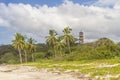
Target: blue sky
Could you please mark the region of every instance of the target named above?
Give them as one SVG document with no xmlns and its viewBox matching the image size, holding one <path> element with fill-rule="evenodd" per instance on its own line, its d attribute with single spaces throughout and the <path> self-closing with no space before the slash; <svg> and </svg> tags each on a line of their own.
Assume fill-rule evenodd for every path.
<svg viewBox="0 0 120 80">
<path fill-rule="evenodd" d="M 0 2 L 7 3 L 5 4 L 12 3 L 23 3 L 25 4 L 38 5 L 36 4 L 41 5 L 47 4 L 49 6 L 54 6 L 59 5 L 63 3 L 63 0 L 0 0 Z M 78 3 L 87 5 L 90 4 L 94 3 L 95 2 L 99 0 L 71 0 L 75 3 Z"/>
<path fill-rule="evenodd" d="M 15 34 L 6 28 L 4 27 L 2 27 L 0 25 L 0 44 L 6 44 L 11 43 L 10 39 L 11 41 L 11 35 Z"/>
<path fill-rule="evenodd" d="M 62 34 L 62 29 L 63 29 L 67 26 L 71 26 L 71 27 L 73 30 L 73 32 L 72 32 L 75 37 L 78 38 L 78 35 L 79 31 L 83 30 L 85 33 L 85 38 L 86 42 L 94 41 L 102 37 L 107 37 L 115 41 L 115 42 L 119 42 L 120 40 L 120 26 L 119 20 L 120 22 L 120 0 L 0 0 L 0 44 L 10 44 L 14 37 L 15 32 L 19 32 L 35 39 L 39 43 L 45 42 L 45 36 L 49 35 L 48 34 L 49 29 L 55 29 L 61 36 Z M 65 5 L 65 1 L 67 2 Z M 18 4 L 21 3 L 23 4 Z"/>
</svg>

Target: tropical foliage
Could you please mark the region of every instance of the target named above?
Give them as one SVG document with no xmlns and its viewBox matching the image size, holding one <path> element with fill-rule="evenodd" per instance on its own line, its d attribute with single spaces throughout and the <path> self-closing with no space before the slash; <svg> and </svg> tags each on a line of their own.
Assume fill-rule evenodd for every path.
<svg viewBox="0 0 120 80">
<path fill-rule="evenodd" d="M 31 38 L 29 38 L 28 41 L 28 49 L 31 54 L 32 60 L 33 63 L 34 61 L 34 53 L 32 53 L 36 51 L 36 46 L 33 44 L 35 44 L 35 40 Z"/>
<path fill-rule="evenodd" d="M 31 53 L 32 57 L 32 61 L 34 62 L 34 56 L 33 52 L 37 51 L 36 50 L 36 46 L 34 44 L 34 40 L 31 38 L 28 39 L 28 43 L 26 40 L 26 37 L 23 35 L 19 33 L 16 33 L 15 35 L 15 39 L 13 40 L 13 44 L 12 44 L 14 48 L 18 50 L 20 59 L 20 63 L 22 64 L 23 63 L 23 59 L 22 54 L 23 56 L 22 52 L 24 52 L 25 60 L 26 64 L 28 60 L 27 57 L 27 53 Z"/>
<path fill-rule="evenodd" d="M 68 27 L 66 27 L 65 29 L 64 27 L 63 34 L 64 32 L 63 38 L 64 42 L 68 48 L 69 53 L 71 53 L 70 44 L 71 43 L 75 42 L 74 41 L 74 38 L 71 34 L 72 29 Z"/>
<path fill-rule="evenodd" d="M 54 50 L 54 55 L 56 55 L 56 51 L 55 47 L 57 40 L 56 36 L 57 34 L 55 30 L 49 30 L 49 36 L 47 36 L 47 40 L 46 41 L 50 48 L 52 48 L 53 52 Z"/>
<path fill-rule="evenodd" d="M 74 43 L 75 42 L 75 38 L 74 37 L 71 33 L 72 29 L 69 27 L 67 27 L 63 29 L 63 35 L 58 35 L 56 31 L 54 30 L 49 30 L 49 36 L 46 37 L 46 45 L 45 43 L 39 44 L 35 44 L 36 41 L 32 38 L 28 38 L 25 36 L 19 33 L 16 33 L 15 36 L 14 40 L 12 42 L 12 46 L 10 45 L 4 45 L 0 46 L 0 63 L 16 63 L 21 62 L 19 63 L 27 62 L 25 63 L 32 61 L 32 62 L 42 60 L 40 59 L 45 59 L 60 60 L 74 61 L 83 60 L 101 59 L 105 59 L 118 58 L 120 57 L 120 45 L 115 43 L 111 40 L 107 38 L 101 38 L 98 40 L 94 42 L 86 43 L 82 44 Z M 8 57 L 9 56 L 11 56 L 7 59 L 4 59 Z"/>
<path fill-rule="evenodd" d="M 58 55 L 62 56 L 62 54 L 66 52 L 64 52 L 65 50 L 62 49 L 65 48 L 66 45 L 67 49 L 66 51 L 68 51 L 70 53 L 71 53 L 70 44 L 74 42 L 74 38 L 71 34 L 72 29 L 68 27 L 66 27 L 66 29 L 65 27 L 63 31 L 64 35 L 60 36 L 56 34 L 58 33 L 54 30 L 49 30 L 49 36 L 48 36 L 46 41 L 47 43 L 50 47 L 50 49 L 51 47 L 54 53 L 55 58 L 57 54 Z"/>
<path fill-rule="evenodd" d="M 21 50 L 23 50 L 23 47 L 25 39 L 24 36 L 19 33 L 16 33 L 15 36 L 15 40 L 13 40 L 13 47 L 18 50 L 20 59 L 20 63 L 22 63 L 23 62 Z"/>
</svg>

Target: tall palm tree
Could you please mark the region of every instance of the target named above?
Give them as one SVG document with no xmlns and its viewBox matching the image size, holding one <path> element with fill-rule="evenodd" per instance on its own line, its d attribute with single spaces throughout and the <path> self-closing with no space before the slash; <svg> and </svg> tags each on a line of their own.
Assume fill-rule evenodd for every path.
<svg viewBox="0 0 120 80">
<path fill-rule="evenodd" d="M 18 50 L 20 59 L 20 60 L 21 65 L 23 61 L 22 58 L 21 50 L 23 50 L 23 48 L 25 37 L 19 33 L 16 33 L 15 36 L 15 40 L 13 40 L 13 44 L 12 44 L 14 48 Z"/>
<path fill-rule="evenodd" d="M 68 27 L 66 27 L 66 29 L 65 27 L 63 31 L 64 35 L 63 36 L 64 42 L 67 46 L 69 51 L 69 53 L 71 53 L 70 44 L 70 43 L 74 42 L 74 38 L 71 34 L 72 29 Z"/>
<path fill-rule="evenodd" d="M 58 37 L 55 47 L 56 47 L 56 49 L 61 56 L 62 56 L 62 53 L 61 53 L 63 49 L 65 46 L 65 45 L 62 41 L 62 37 Z"/>
<path fill-rule="evenodd" d="M 29 46 L 30 45 L 26 42 L 24 42 L 23 48 L 24 50 L 25 56 L 25 60 L 26 64 L 28 61 L 27 57 L 27 53 Z"/>
<path fill-rule="evenodd" d="M 36 46 L 35 45 L 31 45 L 31 47 L 30 51 L 32 54 L 32 62 L 36 61 L 35 60 L 34 57 L 34 53 L 32 53 L 36 51 Z"/>
<path fill-rule="evenodd" d="M 37 47 L 34 45 L 35 41 L 34 39 L 30 38 L 28 40 L 28 48 L 30 52 L 31 54 L 32 52 L 32 62 L 34 62 L 34 56 L 33 52 L 35 52 Z"/>
<path fill-rule="evenodd" d="M 54 57 L 56 55 L 56 51 L 55 47 L 57 39 L 56 36 L 57 34 L 55 30 L 49 30 L 49 36 L 47 36 L 47 40 L 46 41 L 48 45 L 52 48 L 54 52 Z"/>
</svg>

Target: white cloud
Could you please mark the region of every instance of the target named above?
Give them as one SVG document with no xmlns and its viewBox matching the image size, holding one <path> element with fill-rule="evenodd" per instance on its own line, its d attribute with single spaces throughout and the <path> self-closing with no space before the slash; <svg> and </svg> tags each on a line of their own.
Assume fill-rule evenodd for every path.
<svg viewBox="0 0 120 80">
<path fill-rule="evenodd" d="M 56 30 L 61 34 L 63 28 L 67 27 L 65 26 L 69 26 L 73 29 L 73 33 L 77 38 L 78 36 L 79 31 L 83 30 L 85 32 L 86 40 L 86 41 L 93 40 L 97 39 L 101 37 L 108 37 L 114 40 L 115 41 L 119 41 L 120 37 L 120 14 L 120 7 L 117 2 L 118 1 L 119 3 L 119 0 L 98 0 L 100 1 L 95 4 L 105 5 L 112 4 L 113 6 L 113 8 L 103 7 L 96 6 L 90 5 L 92 6 L 86 6 L 75 3 L 72 2 L 67 0 L 62 4 L 58 6 L 52 7 L 48 7 L 47 5 L 39 6 L 35 7 L 28 4 L 21 4 L 23 3 L 18 4 L 14 4 L 10 3 L 7 5 L 3 3 L 0 3 L 0 26 L 2 26 L 6 27 L 12 31 L 17 32 L 21 32 L 33 37 L 39 41 L 37 42 L 42 42 L 46 39 L 44 39 L 48 34 L 48 30 L 50 29 L 54 29 Z"/>
<path fill-rule="evenodd" d="M 98 6 L 108 7 L 112 6 L 111 7 L 117 4 L 120 4 L 120 0 L 99 0 L 94 4 Z"/>
</svg>

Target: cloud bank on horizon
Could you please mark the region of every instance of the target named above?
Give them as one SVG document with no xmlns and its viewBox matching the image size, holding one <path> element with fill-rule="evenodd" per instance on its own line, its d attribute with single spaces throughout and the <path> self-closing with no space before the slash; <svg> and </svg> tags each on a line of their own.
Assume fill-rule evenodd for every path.
<svg viewBox="0 0 120 80">
<path fill-rule="evenodd" d="M 78 37 L 78 34 L 81 30 L 85 32 L 85 38 L 86 42 L 95 40 L 101 37 L 107 37 L 115 41 L 120 41 L 120 0 L 99 0 L 96 2 L 88 6 L 89 5 L 78 4 L 80 3 L 75 3 L 69 0 L 63 0 L 65 1 L 61 4 L 57 6 L 54 6 L 50 7 L 46 5 L 48 4 L 42 5 L 33 6 L 29 4 L 19 3 L 18 4 L 12 3 L 7 4 L 3 3 L 0 3 L 0 28 L 3 27 L 14 33 L 18 32 L 26 34 L 26 35 L 34 38 L 39 42 L 45 42 L 45 36 L 49 35 L 48 34 L 49 29 L 55 29 L 61 36 L 62 32 L 62 31 L 65 27 L 70 26 L 73 30 L 72 32 L 75 37 Z M 12 37 L 8 39 L 12 40 L 13 38 L 12 34 L 11 35 Z"/>
</svg>

